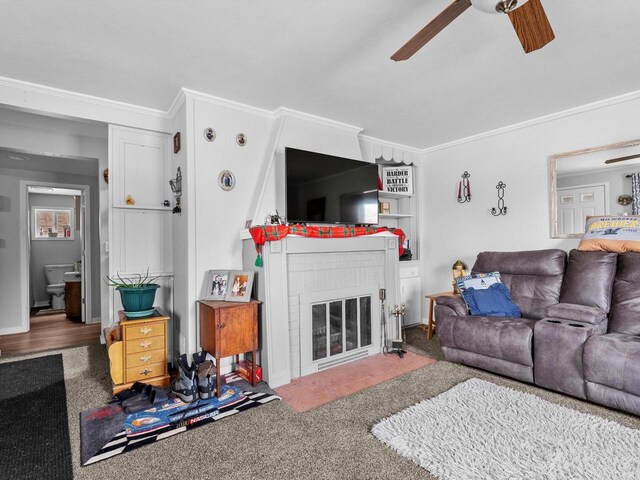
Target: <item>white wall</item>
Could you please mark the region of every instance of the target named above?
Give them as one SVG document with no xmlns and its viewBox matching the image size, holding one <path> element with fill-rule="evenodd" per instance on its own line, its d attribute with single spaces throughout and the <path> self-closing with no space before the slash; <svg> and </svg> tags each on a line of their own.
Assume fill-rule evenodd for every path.
<svg viewBox="0 0 640 480">
<path fill-rule="evenodd" d="M 424 261 L 423 274 L 425 292 L 432 293 L 449 290 L 451 286 L 451 266 L 458 258 L 472 266 L 478 253 L 485 250 L 506 251 L 552 248 L 570 249 L 576 247 L 579 240 L 556 240 L 550 238 L 548 162 L 549 155 L 639 138 L 638 127 L 640 123 L 640 100 L 632 100 L 570 115 L 541 123 L 474 139 L 427 152 L 423 157 L 420 171 L 421 207 L 421 250 Z M 471 175 L 472 203 L 460 204 L 456 202 L 457 185 L 461 175 L 466 169 Z M 497 204 L 496 184 L 500 181 L 506 182 L 505 205 L 509 208 L 506 216 L 492 217 L 489 210 Z"/>
<path fill-rule="evenodd" d="M 100 178 L 95 189 L 91 191 L 93 205 L 99 208 L 93 219 L 100 223 L 100 238 L 104 243 L 108 238 L 108 185 L 102 180 L 101 173 L 107 167 L 108 159 L 106 135 L 107 131 L 106 126 L 92 125 L 77 126 L 77 122 L 6 110 L 0 110 L 0 146 L 31 152 L 40 152 L 59 155 L 63 157 L 86 157 L 97 158 Z M 18 237 L 12 237 L 19 227 L 19 202 L 17 196 L 15 201 L 10 204 L 10 212 L 2 210 L 0 214 L 0 270 L 2 274 L 0 278 L 0 330 L 5 330 L 8 326 L 20 324 L 20 305 L 18 299 L 23 297 L 20 287 L 20 282 L 15 280 L 20 276 Z M 108 256 L 103 245 L 96 242 L 93 253 L 99 260 L 100 279 L 104 277 L 108 272 Z M 100 281 L 100 295 L 95 294 L 93 302 L 101 306 L 99 312 L 108 312 L 108 288 Z M 13 197 L 5 192 L 18 188 L 19 184 L 10 183 L 18 181 L 22 174 L 14 173 L 10 180 L 6 171 L 1 176 L 9 190 L 0 187 L 1 196 Z M 30 180 L 55 181 L 59 176 L 42 175 L 25 178 Z M 87 183 L 78 181 L 66 181 L 57 183 Z M 97 136 L 103 133 L 104 137 Z"/>
</svg>

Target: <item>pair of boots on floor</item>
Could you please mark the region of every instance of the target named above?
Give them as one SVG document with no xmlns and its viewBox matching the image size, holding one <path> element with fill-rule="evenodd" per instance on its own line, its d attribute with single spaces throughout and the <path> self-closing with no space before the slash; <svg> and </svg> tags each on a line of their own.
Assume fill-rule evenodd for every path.
<svg viewBox="0 0 640 480">
<path fill-rule="evenodd" d="M 178 364 L 179 377 L 174 382 L 171 386 L 171 391 L 183 401 L 189 403 L 199 399 L 209 399 L 214 396 L 216 380 L 215 373 L 215 358 L 207 352 L 203 351 L 198 353 L 193 354 L 193 363 L 189 365 L 186 354 L 182 354 L 179 359 Z"/>
</svg>

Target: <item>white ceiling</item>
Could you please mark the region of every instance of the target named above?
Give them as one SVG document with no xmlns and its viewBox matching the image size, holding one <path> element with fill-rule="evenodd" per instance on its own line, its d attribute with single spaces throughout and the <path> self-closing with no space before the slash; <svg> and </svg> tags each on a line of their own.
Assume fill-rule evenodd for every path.
<svg viewBox="0 0 640 480">
<path fill-rule="evenodd" d="M 7 77 L 166 110 L 181 86 L 267 109 L 283 106 L 363 127 L 366 134 L 417 147 L 428 147 L 640 89 L 640 0 L 542 0 L 557 39 L 537 52 L 525 56 L 507 17 L 468 10 L 407 62 L 395 63 L 388 57 L 452 0 L 163 0 L 108 1 L 98 0 L 0 0 L 0 75 Z"/>
</svg>

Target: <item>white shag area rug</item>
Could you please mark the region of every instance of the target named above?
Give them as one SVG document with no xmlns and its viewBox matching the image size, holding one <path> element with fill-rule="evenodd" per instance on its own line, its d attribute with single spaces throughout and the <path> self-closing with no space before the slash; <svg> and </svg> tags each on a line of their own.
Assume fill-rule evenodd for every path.
<svg viewBox="0 0 640 480">
<path fill-rule="evenodd" d="M 379 422 L 372 429 L 373 435 L 399 453 L 422 467 L 441 480 L 498 480 L 502 479 L 545 480 L 581 479 L 598 480 L 640 480 L 640 430 L 635 430 L 596 416 L 579 412 L 546 401 L 534 395 L 521 392 L 478 379 L 470 379 L 435 397 L 421 402 Z"/>
</svg>

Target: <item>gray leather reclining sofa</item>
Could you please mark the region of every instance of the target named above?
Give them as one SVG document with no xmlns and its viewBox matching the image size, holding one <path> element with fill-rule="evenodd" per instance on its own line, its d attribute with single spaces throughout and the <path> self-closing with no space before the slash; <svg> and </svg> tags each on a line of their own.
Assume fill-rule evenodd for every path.
<svg viewBox="0 0 640 480">
<path fill-rule="evenodd" d="M 471 316 L 461 297 L 438 297 L 435 309 L 437 331 L 445 359 L 490 371 L 598 403 L 640 415 L 640 253 L 622 253 L 571 251 L 568 257 L 564 251 L 555 249 L 523 252 L 480 252 L 472 273 L 500 272 L 513 300 L 521 308 L 522 318 Z"/>
</svg>

